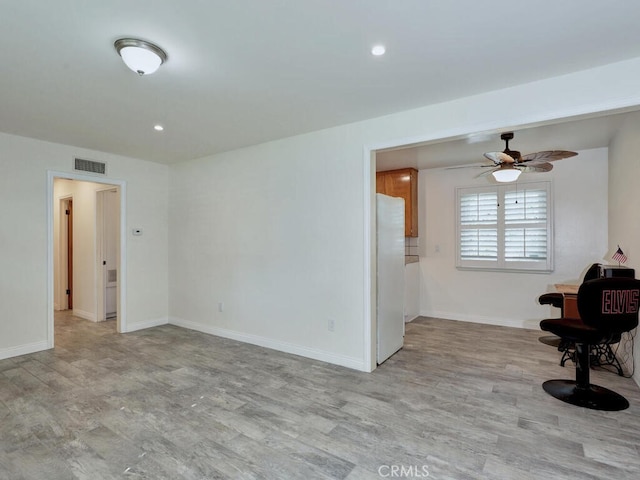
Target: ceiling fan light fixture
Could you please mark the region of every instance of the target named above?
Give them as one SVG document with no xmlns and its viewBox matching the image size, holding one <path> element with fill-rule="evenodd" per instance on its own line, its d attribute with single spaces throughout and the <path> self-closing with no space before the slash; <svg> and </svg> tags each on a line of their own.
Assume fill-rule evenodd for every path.
<svg viewBox="0 0 640 480">
<path fill-rule="evenodd" d="M 143 40 L 131 38 L 122 38 L 115 41 L 114 46 L 116 50 L 128 68 L 142 76 L 154 73 L 162 63 L 166 62 L 167 58 L 167 54 L 161 48 L 154 44 Z"/>
<path fill-rule="evenodd" d="M 521 173 L 520 169 L 514 168 L 502 168 L 491 172 L 496 181 L 503 183 L 512 182 L 517 180 Z"/>
</svg>

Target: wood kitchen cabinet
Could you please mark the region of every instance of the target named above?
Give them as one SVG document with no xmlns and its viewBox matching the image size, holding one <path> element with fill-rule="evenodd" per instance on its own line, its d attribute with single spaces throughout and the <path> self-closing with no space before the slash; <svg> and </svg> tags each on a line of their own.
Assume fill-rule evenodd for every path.
<svg viewBox="0 0 640 480">
<path fill-rule="evenodd" d="M 418 175 L 418 171 L 413 168 L 405 168 L 396 170 L 377 172 L 376 177 L 376 192 L 395 197 L 400 197 L 404 199 L 405 203 L 405 237 L 418 237 L 418 203 L 417 199 Z"/>
</svg>

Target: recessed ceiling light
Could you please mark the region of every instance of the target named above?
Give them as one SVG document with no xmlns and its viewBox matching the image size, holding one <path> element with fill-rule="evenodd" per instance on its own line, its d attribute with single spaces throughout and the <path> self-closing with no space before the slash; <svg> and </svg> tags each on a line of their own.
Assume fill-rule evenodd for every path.
<svg viewBox="0 0 640 480">
<path fill-rule="evenodd" d="M 163 131 L 164 129 L 164 127 L 163 126 L 158 124 L 159 125 L 155 125 L 154 128 L 157 131 Z"/>
<path fill-rule="evenodd" d="M 382 45 L 375 45 L 371 50 L 372 55 L 376 56 L 380 56 L 385 54 L 386 50 L 386 48 Z"/>
</svg>

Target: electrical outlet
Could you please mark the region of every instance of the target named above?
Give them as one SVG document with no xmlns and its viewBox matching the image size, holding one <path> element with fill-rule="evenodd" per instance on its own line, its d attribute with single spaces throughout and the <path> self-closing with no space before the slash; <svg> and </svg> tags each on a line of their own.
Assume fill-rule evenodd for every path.
<svg viewBox="0 0 640 480">
<path fill-rule="evenodd" d="M 219 312 L 223 312 L 224 310 L 224 304 L 223 302 L 219 302 L 218 304 L 218 308 Z"/>
<path fill-rule="evenodd" d="M 328 322 L 328 331 L 333 332 L 335 331 L 335 320 L 333 319 L 329 319 Z"/>
</svg>

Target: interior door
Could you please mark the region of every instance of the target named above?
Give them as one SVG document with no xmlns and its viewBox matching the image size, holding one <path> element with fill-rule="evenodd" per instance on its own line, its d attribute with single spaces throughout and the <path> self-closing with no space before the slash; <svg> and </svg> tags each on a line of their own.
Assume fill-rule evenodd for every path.
<svg viewBox="0 0 640 480">
<path fill-rule="evenodd" d="M 105 316 L 107 319 L 116 317 L 117 313 L 118 259 L 119 217 L 119 196 L 116 189 L 105 191 L 103 195 L 103 269 L 105 292 L 104 291 L 105 307 Z"/>
<path fill-rule="evenodd" d="M 66 258 L 67 260 L 66 265 L 67 273 L 66 271 L 67 286 L 66 290 L 67 298 L 67 309 L 72 310 L 73 308 L 73 201 L 70 197 L 66 202 L 65 216 L 66 216 Z"/>
</svg>

